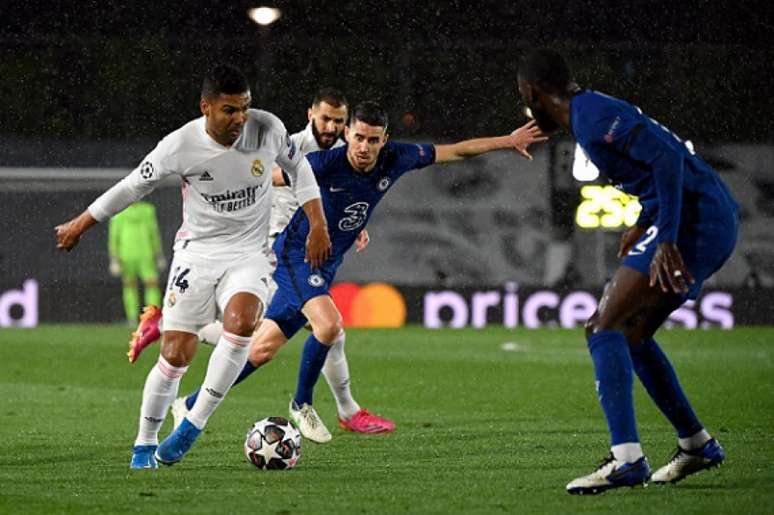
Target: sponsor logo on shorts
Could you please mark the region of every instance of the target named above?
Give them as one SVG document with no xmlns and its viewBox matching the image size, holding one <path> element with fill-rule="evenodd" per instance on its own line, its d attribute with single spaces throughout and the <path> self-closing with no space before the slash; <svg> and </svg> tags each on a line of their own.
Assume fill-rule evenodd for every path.
<svg viewBox="0 0 774 515">
<path fill-rule="evenodd" d="M 176 296 L 174 292 L 170 292 L 167 296 L 167 304 L 170 308 L 174 306 L 176 302 Z"/>
<path fill-rule="evenodd" d="M 308 284 L 313 287 L 320 287 L 324 285 L 325 281 L 323 277 L 318 274 L 313 274 L 308 277 Z"/>
</svg>

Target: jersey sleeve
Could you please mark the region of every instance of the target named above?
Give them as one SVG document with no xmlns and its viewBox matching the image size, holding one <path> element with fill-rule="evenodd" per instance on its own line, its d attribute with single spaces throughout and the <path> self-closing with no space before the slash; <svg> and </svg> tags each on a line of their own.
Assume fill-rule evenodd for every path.
<svg viewBox="0 0 774 515">
<path fill-rule="evenodd" d="M 286 177 L 290 181 L 290 185 L 297 200 L 301 206 L 309 201 L 320 197 L 319 188 L 312 169 L 308 160 L 303 154 L 294 140 L 292 139 L 283 126 L 284 133 L 281 137 L 278 154 L 276 160 Z"/>
<path fill-rule="evenodd" d="M 397 154 L 397 169 L 400 175 L 409 171 L 423 168 L 435 163 L 435 146 L 431 144 L 394 143 L 394 148 Z"/>
<path fill-rule="evenodd" d="M 154 150 L 150 152 L 134 170 L 95 200 L 88 208 L 89 213 L 100 223 L 120 212 L 133 203 L 147 195 L 157 187 L 164 178 L 177 173 L 174 152 L 176 148 L 175 138 L 168 136 L 159 143 Z"/>
<path fill-rule="evenodd" d="M 682 197 L 684 166 L 684 156 L 667 143 L 659 131 L 665 130 L 652 123 L 648 123 L 641 115 L 630 112 L 609 109 L 592 124 L 590 133 L 594 144 L 611 146 L 618 152 L 643 165 L 652 175 L 656 199 L 646 199 L 637 225 L 643 225 L 650 221 L 658 228 L 657 242 L 676 242 L 679 228 L 682 205 Z"/>
</svg>

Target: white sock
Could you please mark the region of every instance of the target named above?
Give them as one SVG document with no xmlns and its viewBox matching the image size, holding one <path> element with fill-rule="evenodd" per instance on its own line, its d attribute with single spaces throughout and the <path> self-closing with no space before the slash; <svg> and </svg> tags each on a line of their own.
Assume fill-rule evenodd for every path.
<svg viewBox="0 0 774 515">
<path fill-rule="evenodd" d="M 149 373 L 144 386 L 138 434 L 134 445 L 158 445 L 158 433 L 165 418 L 169 407 L 176 397 L 181 377 L 187 371 L 188 367 L 173 367 L 160 355 L 158 361 Z"/>
<path fill-rule="evenodd" d="M 634 463 L 643 456 L 642 448 L 639 442 L 634 442 L 630 443 L 626 443 L 612 446 L 611 450 L 616 460 L 628 463 Z"/>
<path fill-rule="evenodd" d="M 199 429 L 203 429 L 209 418 L 223 399 L 245 365 L 249 351 L 251 336 L 240 336 L 224 331 L 211 355 L 205 378 L 195 404 L 186 417 L 191 423 Z"/>
<path fill-rule="evenodd" d="M 350 377 L 347 359 L 344 352 L 345 334 L 343 330 L 333 342 L 327 356 L 322 369 L 322 373 L 327 381 L 335 399 L 339 416 L 345 419 L 349 419 L 361 409 L 352 396 L 350 389 Z"/>
<path fill-rule="evenodd" d="M 705 443 L 711 439 L 711 437 L 708 432 L 704 429 L 691 436 L 687 438 L 678 438 L 679 445 L 682 449 L 689 450 L 697 449 L 702 447 Z"/>
<path fill-rule="evenodd" d="M 223 326 L 222 322 L 216 320 L 216 321 L 206 325 L 199 331 L 198 336 L 199 340 L 210 345 L 216 345 L 220 338 L 223 332 Z"/>
</svg>

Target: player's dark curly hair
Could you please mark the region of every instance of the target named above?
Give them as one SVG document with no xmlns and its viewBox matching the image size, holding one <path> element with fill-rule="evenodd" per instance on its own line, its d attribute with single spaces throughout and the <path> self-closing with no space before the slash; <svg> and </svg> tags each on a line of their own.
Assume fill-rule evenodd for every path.
<svg viewBox="0 0 774 515">
<path fill-rule="evenodd" d="M 344 106 L 348 106 L 349 104 L 343 92 L 337 89 L 329 87 L 326 87 L 319 90 L 314 97 L 312 105 L 317 107 L 322 102 L 324 102 L 335 108 L 338 108 Z"/>
<path fill-rule="evenodd" d="M 211 68 L 205 76 L 202 85 L 201 96 L 205 98 L 211 98 L 216 97 L 221 94 L 238 94 L 246 92 L 250 89 L 248 81 L 245 75 L 237 67 L 227 64 L 220 64 Z"/>
<path fill-rule="evenodd" d="M 549 49 L 539 49 L 531 51 L 522 59 L 518 71 L 519 76 L 525 80 L 535 84 L 546 93 L 562 96 L 572 94 L 574 83 L 569 66 L 563 57 L 556 51 Z"/>
<path fill-rule="evenodd" d="M 388 126 L 388 117 L 387 113 L 381 105 L 374 101 L 365 101 L 358 104 L 353 110 L 350 122 L 352 124 L 357 120 L 372 126 L 382 127 L 386 130 Z"/>
</svg>

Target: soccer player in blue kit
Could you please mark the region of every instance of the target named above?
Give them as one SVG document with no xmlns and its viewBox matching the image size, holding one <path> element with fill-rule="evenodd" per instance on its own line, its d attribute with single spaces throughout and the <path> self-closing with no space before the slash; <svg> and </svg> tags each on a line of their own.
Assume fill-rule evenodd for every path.
<svg viewBox="0 0 774 515">
<path fill-rule="evenodd" d="M 612 488 L 642 484 L 650 480 L 659 483 L 674 483 L 698 471 L 717 466 L 726 458 L 722 447 L 702 426 L 681 387 L 671 363 L 652 336 L 669 315 L 687 299 L 696 299 L 703 282 L 722 266 L 734 249 L 738 230 L 737 203 L 713 169 L 671 131 L 642 113 L 640 109 L 619 99 L 577 86 L 563 57 L 552 50 L 536 50 L 527 56 L 518 70 L 518 92 L 543 132 L 549 134 L 561 128 L 570 132 L 593 163 L 621 190 L 638 197 L 643 209 L 635 226 L 622 235 L 618 254 L 624 260 L 607 285 L 597 311 L 586 324 L 586 336 L 595 371 L 598 396 L 611 434 L 611 453 L 593 473 L 571 481 L 566 488 L 570 494 L 596 494 Z M 632 397 L 633 371 L 637 375 L 652 399 L 677 431 L 678 447 L 671 460 L 653 474 L 640 446 Z"/>
<path fill-rule="evenodd" d="M 305 260 L 304 249 L 310 230 L 310 219 L 299 209 L 273 245 L 278 263 L 273 276 L 278 288 L 259 328 L 254 334 L 247 363 L 236 381 L 236 385 L 273 357 L 284 344 L 309 321 L 312 331 L 304 346 L 297 390 L 290 406 L 295 418 L 308 425 L 302 433 L 314 436 L 316 427 L 321 422 L 313 408 L 313 391 L 330 347 L 342 330 L 342 318 L 329 293 L 330 286 L 347 250 L 352 246 L 361 230 L 365 227 L 378 202 L 404 173 L 433 164 L 456 161 L 500 149 L 512 149 L 531 159 L 527 151 L 529 145 L 546 139 L 532 121 L 505 136 L 474 139 L 446 145 L 411 144 L 388 141 L 388 116 L 378 103 L 367 101 L 355 107 L 345 131 L 347 146 L 306 154 L 319 185 L 332 245 L 330 257 L 318 268 Z M 169 457 L 165 462 L 176 462 L 182 458 L 199 434 L 186 417 L 172 434 L 160 446 Z M 311 440 L 320 442 L 329 440 L 331 435 L 322 434 Z"/>
</svg>

